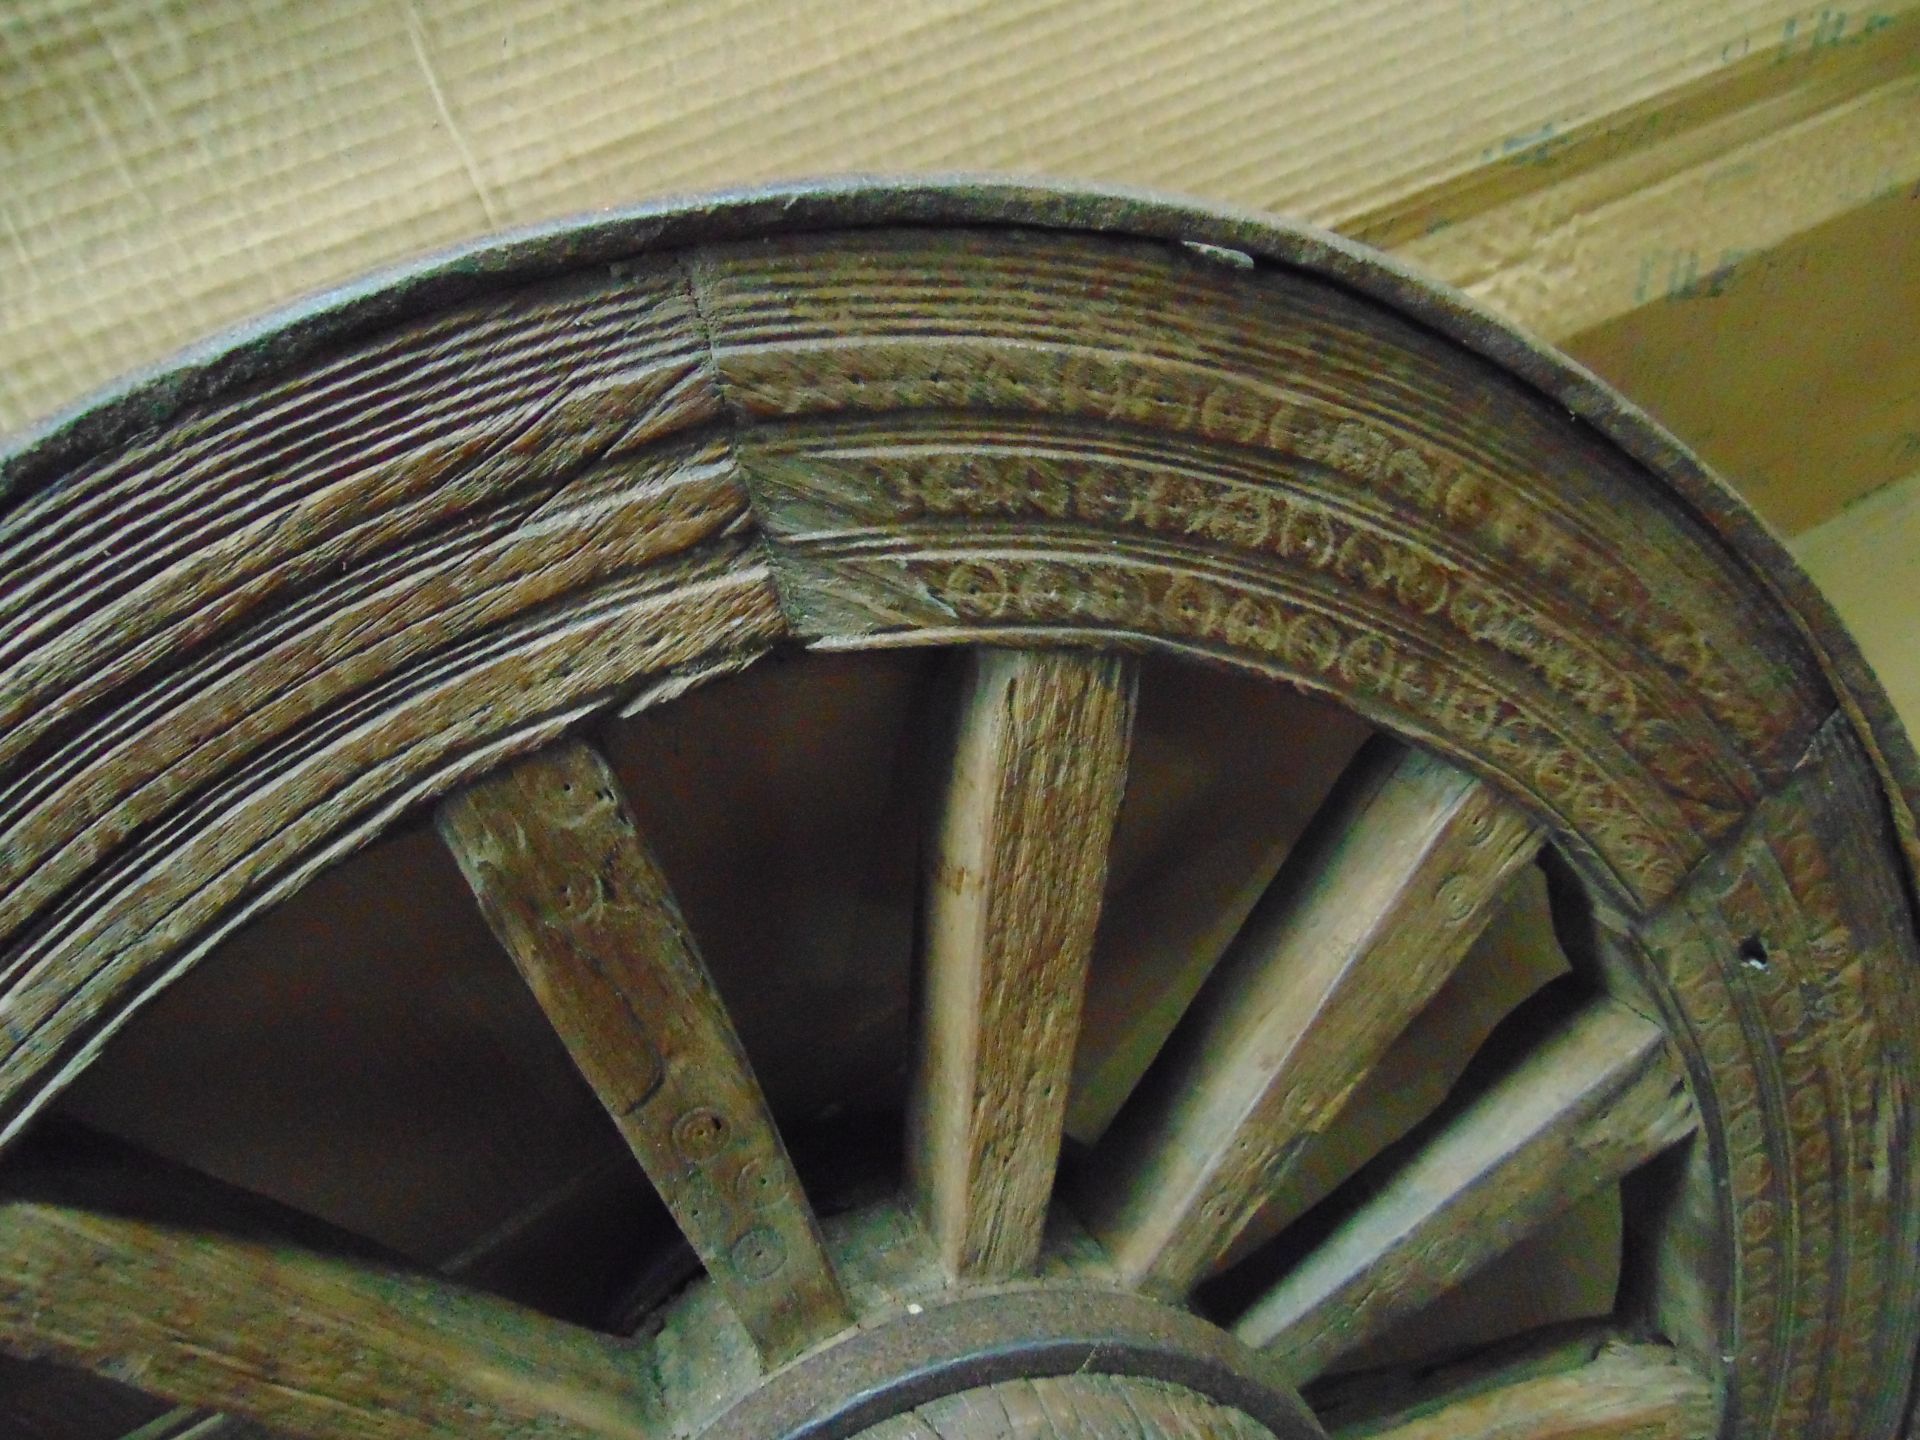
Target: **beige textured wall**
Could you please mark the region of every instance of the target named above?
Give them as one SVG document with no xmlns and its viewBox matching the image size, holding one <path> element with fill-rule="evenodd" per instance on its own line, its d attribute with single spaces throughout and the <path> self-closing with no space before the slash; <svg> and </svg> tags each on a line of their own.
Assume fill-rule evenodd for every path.
<svg viewBox="0 0 1920 1440">
<path fill-rule="evenodd" d="M 1811 10 L 1790 0 L 1202 0 L 1176 5 L 1123 0 L 633 0 L 93 0 L 12 0 L 0 16 L 0 429 L 24 426 L 116 376 L 294 297 L 432 248 L 506 227 L 679 191 L 846 170 L 1005 170 L 1141 184 L 1300 216 L 1394 249 L 1584 359 L 1679 430 L 1784 530 L 1802 530 L 1913 468 L 1920 455 L 1920 182 L 1920 0 Z"/>
</svg>

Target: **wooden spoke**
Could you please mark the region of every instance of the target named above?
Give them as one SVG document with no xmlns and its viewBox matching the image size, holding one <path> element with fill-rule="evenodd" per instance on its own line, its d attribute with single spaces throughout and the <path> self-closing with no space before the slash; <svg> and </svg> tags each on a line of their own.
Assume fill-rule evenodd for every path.
<svg viewBox="0 0 1920 1440">
<path fill-rule="evenodd" d="M 1719 1410 L 1713 1385 L 1666 1346 L 1612 1340 L 1582 1360 L 1558 1368 L 1516 1367 L 1520 1373 L 1467 1377 L 1449 1371 L 1436 1378 L 1443 1397 L 1406 1407 L 1389 1419 L 1337 1428 L 1339 1440 L 1707 1440 L 1719 1431 Z"/>
<path fill-rule="evenodd" d="M 584 743 L 568 741 L 445 801 L 439 813 L 439 828 L 496 933 L 643 1167 L 769 1363 L 789 1357 L 848 1324 L 849 1313 L 808 1203 L 737 1037 L 664 878 L 641 837 L 606 760 Z"/>
<path fill-rule="evenodd" d="M 1025 1269 L 1037 1255 L 1053 1183 L 1089 956 L 1103 892 L 1109 841 L 1124 786 L 1135 688 L 1134 666 L 1121 657 L 981 650 L 969 657 L 951 770 L 929 871 L 920 1059 L 912 1103 L 908 1161 L 915 1204 L 951 1275 L 1005 1277 Z"/>
<path fill-rule="evenodd" d="M 630 1208 L 637 1182 L 626 1168 L 603 1163 L 560 1184 L 515 1217 L 435 1268 L 438 1275 L 467 1287 L 503 1295 L 548 1314 L 558 1314 L 521 1293 L 530 1272 L 553 1274 L 553 1255 L 544 1252 L 535 1233 L 562 1234 L 584 1222 L 594 1226 L 599 1210 L 616 1202 Z M 151 1424 L 124 1436 L 122 1440 L 274 1440 L 270 1434 L 249 1422 L 192 1407 L 179 1407 Z M 663 1290 L 678 1290 L 698 1271 L 697 1262 L 680 1246 L 670 1256 L 661 1256 Z M 309 1245 L 335 1254 L 352 1247 L 366 1249 L 366 1241 L 328 1229 Z M 279 1228 L 294 1234 L 315 1234 L 310 1216 L 285 1211 Z M 621 1316 L 574 1321 L 625 1335 L 638 1328 Z M 381 1256 L 391 1267 L 410 1268 L 396 1256 Z M 165 1163 L 143 1155 L 147 1165 Z"/>
<path fill-rule="evenodd" d="M 1095 1156 L 1082 1197 L 1086 1220 L 1127 1280 L 1152 1294 L 1180 1296 L 1205 1274 L 1341 1108 L 1387 1047 L 1456 968 L 1493 913 L 1510 877 L 1538 846 L 1530 822 L 1485 786 L 1443 762 L 1385 741 L 1364 750 L 1345 795 L 1334 803 L 1297 866 L 1290 866 L 1263 898 L 1145 1082 Z"/>
<path fill-rule="evenodd" d="M 287 1433 L 341 1440 L 421 1440 L 453 1434 L 550 1440 L 658 1440 L 661 1406 L 644 1371 L 620 1343 L 440 1281 L 301 1247 L 287 1239 L 276 1207 L 174 1167 L 132 1163 L 120 1152 L 67 1142 L 8 1170 L 9 1197 L 0 1206 L 0 1347 L 107 1374 L 171 1400 L 245 1416 Z"/>
<path fill-rule="evenodd" d="M 1298 1384 L 1314 1377 L 1340 1355 L 1431 1301 L 1542 1223 L 1690 1133 L 1696 1119 L 1678 1067 L 1659 1028 L 1618 1002 L 1601 999 L 1554 1030 L 1519 1067 L 1447 1123 L 1368 1201 L 1243 1316 L 1236 1330 L 1244 1341 L 1271 1350 L 1280 1368 Z"/>
</svg>

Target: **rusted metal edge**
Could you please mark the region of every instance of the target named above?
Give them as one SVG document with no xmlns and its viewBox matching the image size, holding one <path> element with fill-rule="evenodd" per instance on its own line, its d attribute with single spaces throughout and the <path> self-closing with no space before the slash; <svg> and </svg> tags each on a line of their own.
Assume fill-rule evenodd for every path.
<svg viewBox="0 0 1920 1440">
<path fill-rule="evenodd" d="M 848 1440 L 876 1424 L 950 1394 L 1011 1380 L 1081 1374 L 1135 1377 L 1173 1383 L 1253 1418 L 1282 1440 L 1325 1440 L 1325 1433 L 1295 1391 L 1278 1378 L 1264 1357 L 1191 1314 L 1128 1294 L 1106 1290 L 1049 1288 L 984 1294 L 937 1305 L 859 1331 L 779 1371 L 700 1432 L 701 1440 Z"/>
</svg>

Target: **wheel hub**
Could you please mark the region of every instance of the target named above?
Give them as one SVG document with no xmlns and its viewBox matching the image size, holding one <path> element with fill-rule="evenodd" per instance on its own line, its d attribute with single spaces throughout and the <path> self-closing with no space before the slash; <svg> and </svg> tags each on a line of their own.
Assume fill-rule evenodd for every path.
<svg viewBox="0 0 1920 1440">
<path fill-rule="evenodd" d="M 967 1294 L 931 1304 L 909 1303 L 902 1312 L 861 1327 L 787 1366 L 722 1414 L 704 1434 L 733 1440 L 885 1440 L 908 1412 L 942 1413 L 942 1436 L 984 1437 L 1034 1434 L 1021 1418 L 1024 1409 L 1040 1417 L 1063 1410 L 1074 1416 L 1076 1434 L 1137 1436 L 1161 1414 L 1197 1433 L 1260 1440 L 1313 1440 L 1324 1435 L 1298 1396 L 1260 1355 L 1191 1314 L 1128 1294 L 1065 1283 L 1027 1290 Z"/>
<path fill-rule="evenodd" d="M 1045 1248 L 1031 1276 L 1007 1283 L 952 1282 L 923 1229 L 899 1203 L 888 1201 L 826 1220 L 823 1237 L 855 1317 L 853 1324 L 786 1363 L 766 1366 L 717 1284 L 701 1278 L 667 1309 L 649 1347 L 675 1433 L 711 1440 L 924 1440 L 930 1429 L 944 1440 L 1107 1440 L 1152 1440 L 1158 1433 L 1216 1435 L 1222 1440 L 1324 1440 L 1324 1432 L 1286 1377 L 1283 1357 L 1258 1351 L 1185 1309 L 1124 1290 L 1102 1252 L 1061 1209 L 1052 1214 Z"/>
</svg>

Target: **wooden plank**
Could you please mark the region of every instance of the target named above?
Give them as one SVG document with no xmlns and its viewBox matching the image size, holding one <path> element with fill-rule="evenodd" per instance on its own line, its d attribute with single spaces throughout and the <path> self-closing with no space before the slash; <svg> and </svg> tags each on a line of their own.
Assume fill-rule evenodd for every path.
<svg viewBox="0 0 1920 1440">
<path fill-rule="evenodd" d="M 730 540 L 643 573 L 608 581 L 497 628 L 472 644 L 409 662 L 300 727 L 217 786 L 188 791 L 165 819 L 137 829 L 109 865 L 98 865 L 51 909 L 55 916 L 8 952 L 9 1043 L 0 1047 L 0 1147 L 17 1137 L 34 1112 L 93 1056 L 164 974 L 173 975 L 238 926 L 293 893 L 336 860 L 387 829 L 396 813 L 540 745 L 641 681 L 715 653 L 760 648 L 783 633 L 784 622 L 748 541 Z"/>
<path fill-rule="evenodd" d="M 1697 1122 L 1678 1066 L 1659 1027 L 1613 1000 L 1594 1000 L 1540 1043 L 1522 1064 L 1441 1127 L 1379 1190 L 1243 1316 L 1235 1329 L 1243 1341 L 1268 1349 L 1286 1374 L 1299 1383 L 1320 1373 L 1346 1351 L 1417 1311 L 1540 1224 L 1686 1136 Z"/>
<path fill-rule="evenodd" d="M 1570 1369 L 1481 1383 L 1469 1394 L 1428 1404 L 1388 1421 L 1334 1430 L 1337 1440 L 1707 1440 L 1718 1433 L 1720 1408 L 1713 1385 L 1666 1346 L 1612 1341 L 1585 1363 Z"/>
<path fill-rule="evenodd" d="M 1354 1371 L 1314 1385 L 1314 1412 L 1328 1434 L 1339 1440 L 1442 1440 L 1569 1440 L 1573 1437 L 1633 1437 L 1637 1440 L 1704 1440 L 1719 1430 L 1720 1396 L 1703 1368 L 1673 1346 L 1633 1337 L 1608 1324 L 1551 1325 L 1442 1363 Z"/>
<path fill-rule="evenodd" d="M 811 656 L 759 666 L 604 731 L 604 750 L 675 894 L 770 1102 L 779 1114 L 811 1121 L 833 1105 L 903 1113 L 910 1046 L 912 962 L 918 923 L 923 797 L 905 772 L 929 746 L 921 691 L 942 657 L 931 651 Z M 821 1170 L 819 1183 L 832 1188 L 837 1177 Z"/>
<path fill-rule="evenodd" d="M 1570 969 L 1553 928 L 1545 875 L 1539 865 L 1523 866 L 1509 883 L 1505 900 L 1459 966 L 1350 1094 L 1339 1122 L 1306 1145 L 1253 1220 L 1242 1231 L 1217 1268 L 1231 1268 L 1294 1223 L 1368 1163 L 1438 1110 L 1490 1035 L 1521 1003 Z"/>
<path fill-rule="evenodd" d="M 735 1032 L 666 882 L 630 815 L 609 764 L 585 743 L 567 741 L 452 797 L 439 809 L 440 830 L 485 913 L 585 1076 L 769 1363 L 787 1358 L 849 1323 L 849 1314 L 813 1215 Z"/>
<path fill-rule="evenodd" d="M 1459 965 L 1495 911 L 1514 872 L 1534 854 L 1538 834 L 1525 816 L 1479 781 L 1423 753 L 1380 740 L 1364 751 L 1346 795 L 1324 817 L 1308 853 L 1267 892 L 1148 1079 L 1098 1151 L 1083 1194 L 1087 1221 L 1128 1281 L 1158 1295 L 1181 1296 L 1199 1280 L 1288 1176 L 1314 1139 L 1328 1128 L 1388 1046 Z"/>
<path fill-rule="evenodd" d="M 1329 790 L 1371 732 L 1361 717 L 1257 678 L 1145 656 L 1125 796 L 1115 827 L 1107 895 L 1096 938 L 1066 1120 L 1068 1136 L 1090 1147 L 1103 1135 L 1327 799 Z"/>
<path fill-rule="evenodd" d="M 485 643 L 486 633 L 515 616 L 557 611 L 601 577 L 663 561 L 739 522 L 744 509 L 720 446 L 711 445 L 595 468 L 547 491 L 535 489 L 455 518 L 418 513 L 365 527 L 351 538 L 361 546 L 390 541 L 371 564 L 342 544 L 318 541 L 273 567 L 256 552 L 267 547 L 249 529 L 190 564 L 174 562 L 159 583 L 88 597 L 96 611 L 28 659 L 48 684 L 0 721 L 0 763 L 10 764 L 50 731 L 66 731 L 48 753 L 21 766 L 0 792 L 0 932 L 14 934 L 90 865 L 111 854 L 129 830 L 164 820 L 185 795 L 272 745 L 297 744 L 335 710 L 407 662 Z M 184 652 L 210 613 L 233 604 L 230 587 L 265 589 L 317 571 L 331 582 L 304 594 L 253 634 L 216 646 L 218 660 L 152 669 L 136 681 L 138 721 L 73 713 L 125 679 L 122 646 L 162 654 Z M 243 553 L 270 576 L 221 573 L 219 566 Z M 436 528 L 422 541 L 391 543 L 407 522 Z M 72 799 L 47 813 L 45 796 L 60 785 Z M 83 591 L 93 571 L 63 578 Z"/>
<path fill-rule="evenodd" d="M 675 669 L 753 654 L 784 626 L 739 534 L 746 503 L 721 442 L 686 435 L 718 416 L 719 398 L 699 359 L 697 316 L 670 261 L 580 285 L 519 291 L 354 337 L 307 368 L 245 384 L 35 493 L 10 496 L 0 520 L 0 570 L 20 580 L 0 589 L 0 754 L 0 930 L 15 947 L 0 964 L 12 981 L 9 1034 L 0 1056 L 0 1144 L 16 1132 L 38 1074 L 69 1075 L 153 984 L 155 963 L 174 973 L 247 909 L 258 910 L 384 827 L 399 788 L 416 803 L 539 743 L 579 712 L 664 683 Z M 713 644 L 689 646 L 688 622 L 706 628 Z"/>
<path fill-rule="evenodd" d="M 449 1281 L 509 1298 L 540 1313 L 622 1336 L 636 1331 L 628 1296 L 638 1292 L 654 1298 L 640 1314 L 644 1315 L 699 1274 L 698 1258 L 683 1244 L 655 1256 L 637 1283 L 630 1265 L 615 1268 L 626 1281 L 618 1306 L 583 1311 L 568 1288 L 580 1284 L 579 1267 L 564 1258 L 581 1253 L 576 1242 L 582 1233 L 606 1237 L 611 1223 L 630 1222 L 634 1205 L 655 1203 L 650 1188 L 623 1154 L 613 1154 L 606 1162 L 576 1175 L 547 1192 L 507 1222 L 434 1267 L 436 1273 Z M 271 1434 L 250 1422 L 189 1406 L 176 1408 L 152 1423 L 166 1427 L 150 1436 L 145 1428 L 125 1436 L 125 1440 L 273 1440 Z"/>
<path fill-rule="evenodd" d="M 623 1344 L 482 1295 L 364 1259 L 348 1259 L 301 1246 L 313 1230 L 282 1225 L 276 1208 L 200 1176 L 157 1165 L 135 1165 L 119 1152 L 62 1142 L 8 1169 L 8 1199 L 0 1202 L 0 1249 L 9 1259 L 0 1279 L 0 1347 L 130 1380 L 165 1399 L 246 1416 L 285 1432 L 341 1440 L 423 1440 L 448 1434 L 556 1440 L 658 1440 L 662 1415 L 645 1371 Z"/>
<path fill-rule="evenodd" d="M 1920 1339 L 1920 1154 L 1910 1140 L 1917 1103 L 1909 1037 L 1920 1033 L 1920 958 L 1908 886 L 1888 859 L 1896 844 L 1879 778 L 1848 715 L 1838 714 L 1817 736 L 1792 783 L 1762 804 L 1737 843 L 1702 867 L 1678 902 L 1637 930 L 1620 959 L 1651 976 L 1690 1034 L 1729 1037 L 1711 1059 L 1717 1144 L 1700 1164 L 1692 1154 L 1664 1227 L 1643 1239 L 1661 1277 L 1695 1266 L 1706 1295 L 1663 1285 L 1650 1296 L 1661 1331 L 1720 1369 L 1742 1429 L 1766 1435 L 1894 1435 L 1911 1408 L 1912 1358 Z M 1730 1228 L 1722 1218 L 1730 1204 L 1741 1222 Z"/>
<path fill-rule="evenodd" d="M 1052 1190 L 1090 953 L 1104 890 L 1108 847 L 1125 782 L 1135 690 L 1134 665 L 1122 656 L 980 649 L 968 657 L 952 764 L 928 873 L 925 970 L 919 1060 L 910 1112 L 909 1189 L 950 1274 L 981 1278 L 1017 1274 L 1036 1259 Z"/>
</svg>

